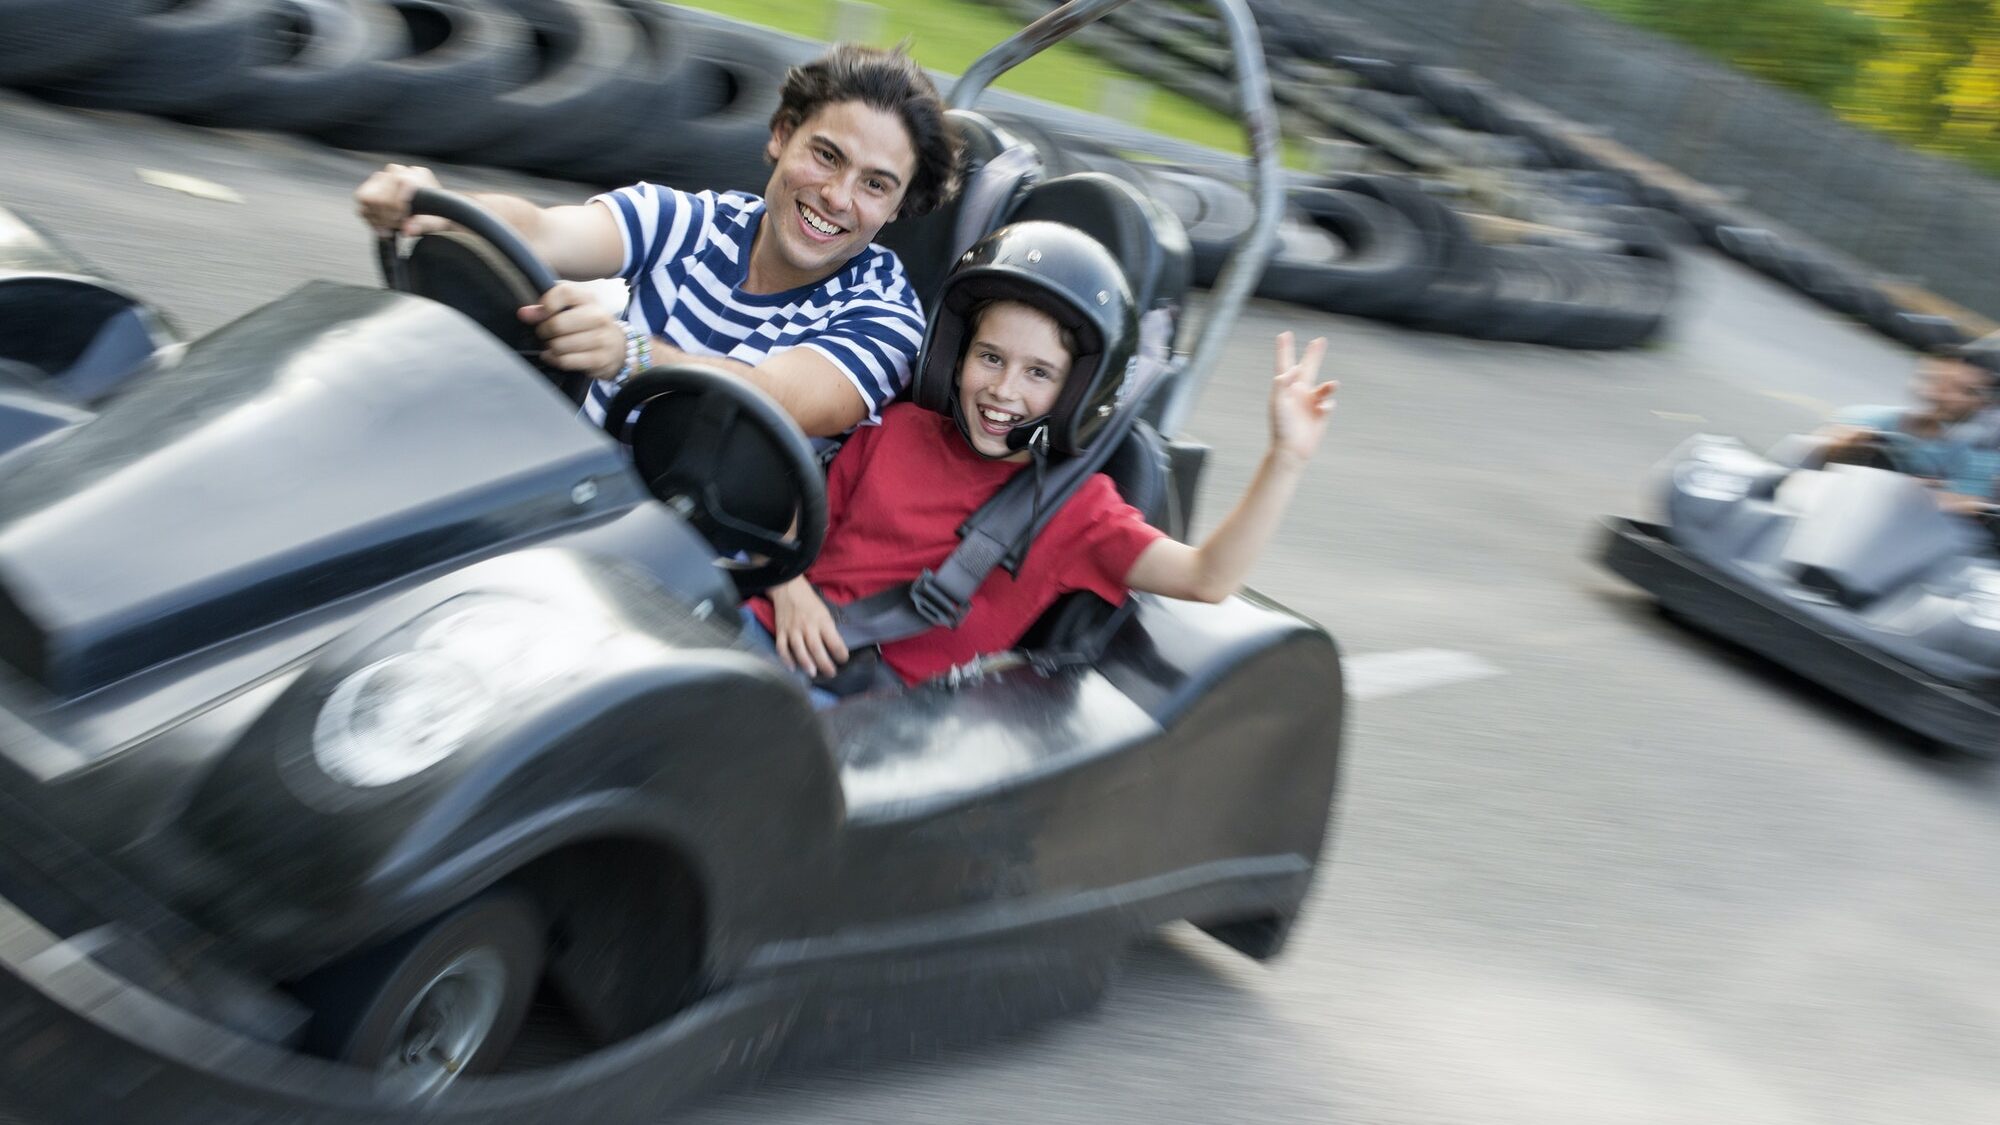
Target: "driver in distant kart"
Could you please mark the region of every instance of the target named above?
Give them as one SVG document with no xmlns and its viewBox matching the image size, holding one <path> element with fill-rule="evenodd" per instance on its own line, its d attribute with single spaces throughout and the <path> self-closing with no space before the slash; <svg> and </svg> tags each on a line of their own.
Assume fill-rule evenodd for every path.
<svg viewBox="0 0 2000 1125">
<path fill-rule="evenodd" d="M 838 626 L 841 607 L 912 580 L 943 563 L 959 543 L 959 527 L 1017 473 L 1040 470 L 1051 453 L 1049 435 L 1095 433 L 1083 419 L 1107 419 L 1116 410 L 1135 348 L 1137 318 L 1123 270 L 1105 248 L 1075 227 L 1033 220 L 1004 227 L 974 244 L 944 283 L 921 362 L 919 402 L 934 387 L 933 409 L 912 401 L 892 405 L 880 425 L 858 432 L 832 461 L 828 481 L 828 526 L 821 553 L 806 574 L 745 605 L 747 639 L 807 678 L 833 679 L 851 657 Z M 1196 547 L 1168 538 L 1121 498 L 1111 478 L 1099 472 L 1071 497 L 1038 534 L 1015 574 L 998 567 L 978 586 L 963 621 L 881 645 L 879 663 L 903 683 L 919 683 L 980 656 L 1013 648 L 1033 623 L 1067 591 L 1089 591 L 1117 604 L 1132 590 L 1215 603 L 1235 594 L 1288 506 L 1327 427 L 1338 383 L 1317 381 L 1326 340 L 1314 339 L 1299 357 L 1290 332 L 1280 334 L 1269 406 L 1270 445 L 1256 474 L 1230 514 Z M 814 688 L 816 707 L 834 702 L 825 688 Z"/>
<path fill-rule="evenodd" d="M 875 419 L 906 383 L 925 330 L 922 309 L 894 253 L 871 242 L 890 219 L 927 213 L 955 192 L 960 145 L 930 78 L 903 52 L 844 45 L 788 72 L 765 151 L 774 167 L 763 198 L 736 192 L 683 192 L 643 182 L 595 197 L 584 205 L 541 207 L 515 196 L 482 193 L 471 196 L 516 229 L 563 281 L 521 313 L 545 343 L 544 363 L 594 378 L 584 414 L 600 424 L 619 381 L 650 366 L 694 358 L 742 377 L 772 397 L 814 438 L 837 436 Z M 370 176 L 355 192 L 361 215 L 378 233 L 415 235 L 448 227 L 444 219 L 409 214 L 414 190 L 440 186 L 429 169 L 392 164 Z M 578 281 L 622 277 L 631 291 L 623 323 L 606 311 Z"/>
<path fill-rule="evenodd" d="M 1939 355 L 1927 357 L 1918 368 L 1914 389 L 1919 403 L 1916 407 L 1856 406 L 1839 411 L 1819 435 L 1827 441 L 1823 452 L 1828 463 L 1864 461 L 1883 451 L 1901 468 L 1934 484 L 1939 505 L 1947 511 L 1974 515 L 1994 507 L 1996 482 L 2000 482 L 2000 409 L 1995 406 L 1995 378 L 2000 375 L 2000 333 Z"/>
</svg>

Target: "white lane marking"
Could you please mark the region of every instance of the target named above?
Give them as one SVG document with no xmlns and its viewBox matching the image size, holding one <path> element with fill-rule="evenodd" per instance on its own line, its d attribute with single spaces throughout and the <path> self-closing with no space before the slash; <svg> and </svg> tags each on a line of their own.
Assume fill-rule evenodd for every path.
<svg viewBox="0 0 2000 1125">
<path fill-rule="evenodd" d="M 1654 409 L 1650 411 L 1659 419 L 1671 422 L 1693 424 L 1706 424 L 1708 420 L 1701 414 Z"/>
<path fill-rule="evenodd" d="M 199 198 L 226 203 L 242 204 L 246 200 L 241 194 L 230 188 L 216 182 L 180 173 L 141 168 L 136 170 L 138 178 L 145 183 Z"/>
<path fill-rule="evenodd" d="M 1834 409 L 1833 404 L 1814 396 L 1793 392 L 1769 389 L 1759 389 L 1758 393 L 1777 401 L 1800 407 L 1821 416 L 1831 414 Z"/>
<path fill-rule="evenodd" d="M 1505 670 L 1473 654 L 1448 650 L 1421 649 L 1398 652 L 1365 654 L 1348 658 L 1342 663 L 1348 696 L 1357 700 L 1378 699 L 1419 690 L 1502 675 Z"/>
</svg>

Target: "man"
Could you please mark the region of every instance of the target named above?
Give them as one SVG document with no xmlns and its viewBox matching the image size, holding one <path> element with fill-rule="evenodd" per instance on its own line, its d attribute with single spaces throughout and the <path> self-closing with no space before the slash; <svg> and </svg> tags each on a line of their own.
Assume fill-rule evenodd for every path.
<svg viewBox="0 0 2000 1125">
<path fill-rule="evenodd" d="M 570 206 L 541 207 L 507 194 L 472 196 L 511 225 L 563 281 L 521 313 L 545 343 L 544 362 L 595 378 L 585 415 L 600 422 L 618 381 L 644 367 L 693 358 L 736 374 L 768 393 L 813 437 L 833 437 L 874 419 L 906 382 L 925 330 L 922 311 L 893 252 L 870 244 L 883 225 L 897 217 L 925 214 L 955 192 L 960 143 L 943 116 L 943 104 L 929 78 L 902 52 L 843 45 L 788 73 L 765 152 L 774 165 L 763 199 L 740 193 L 688 193 L 641 183 Z M 449 225 L 408 211 L 414 189 L 440 186 L 427 169 L 392 164 L 368 178 L 355 193 L 362 217 L 380 233 L 419 234 Z M 626 280 L 631 294 L 622 325 L 575 282 L 616 276 Z"/>
<path fill-rule="evenodd" d="M 2000 477 L 2000 412 L 1993 407 L 1995 374 L 2000 371 L 2000 338 L 1990 336 L 1947 353 L 1926 358 L 1918 368 L 1914 388 L 1919 405 L 1909 408 L 1868 406 L 1843 409 L 1821 433 L 1826 439 L 1825 453 L 1827 462 L 1867 460 L 1875 451 L 1884 451 L 1897 466 L 1936 485 L 1939 505 L 1949 511 L 1973 515 L 1994 505 L 1996 477 Z"/>
</svg>

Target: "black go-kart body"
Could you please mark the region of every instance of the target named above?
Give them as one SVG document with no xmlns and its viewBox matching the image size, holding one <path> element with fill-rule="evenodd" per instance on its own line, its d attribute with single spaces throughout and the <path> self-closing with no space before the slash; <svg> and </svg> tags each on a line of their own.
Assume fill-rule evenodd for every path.
<svg viewBox="0 0 2000 1125">
<path fill-rule="evenodd" d="M 737 584 L 684 511 L 656 496 L 629 456 L 477 318 L 414 293 L 312 283 L 200 339 L 65 426 L 15 450 L 0 481 L 0 1058 L 0 1098 L 56 1122 L 621 1121 L 782 1056 L 849 1053 L 867 1039 L 912 1041 L 1005 1026 L 1088 999 L 1125 943 L 1182 918 L 1255 958 L 1279 951 L 1319 862 L 1335 786 L 1344 706 L 1338 651 L 1324 630 L 1252 595 L 1209 606 L 1136 595 L 1125 612 L 1069 603 L 1030 634 L 1030 652 L 901 691 L 871 692 L 815 714 L 799 681 L 742 645 Z M 383 994 L 432 949 L 489 922 L 513 936 L 474 946 L 502 961 L 531 941 L 535 1011 L 560 1014 L 557 1048 L 472 1078 L 437 1037 L 476 999 L 485 960 L 430 964 L 380 1071 L 343 1064 L 323 1028 L 358 995 Z M 1109 471 L 1152 514 L 1192 491 L 1149 429 Z M 1185 241 L 1165 227 L 1119 257 L 1184 286 Z M 1151 221 L 1113 206 L 1112 244 Z M 1055 183 L 1061 207 L 1112 187 Z M 1037 24 L 1049 42 L 1075 23 Z"/>
<path fill-rule="evenodd" d="M 1920 735 L 1982 758 L 2000 754 L 2000 562 L 1991 525 L 1941 510 L 1929 489 L 1905 472 L 1864 465 L 1818 466 L 1812 441 L 1792 438 L 1764 457 L 1730 439 L 1701 435 L 1689 440 L 1669 458 L 1657 486 L 1663 521 L 1608 520 L 1602 557 L 1608 567 L 1652 594 L 1663 608 L 1697 627 L 1741 645 Z"/>
</svg>

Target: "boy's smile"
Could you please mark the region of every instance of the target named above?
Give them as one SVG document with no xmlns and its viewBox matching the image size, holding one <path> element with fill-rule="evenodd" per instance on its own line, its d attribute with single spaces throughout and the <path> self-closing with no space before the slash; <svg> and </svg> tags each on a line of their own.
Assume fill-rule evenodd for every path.
<svg viewBox="0 0 2000 1125">
<path fill-rule="evenodd" d="M 1009 450 L 1007 436 L 1021 424 L 1040 420 L 1053 410 L 1072 362 L 1054 318 L 1020 302 L 1000 301 L 986 308 L 975 323 L 959 372 L 959 406 L 966 421 L 968 438 L 976 451 L 989 458 L 1021 460 L 1029 456 L 1027 450 Z"/>
</svg>

